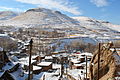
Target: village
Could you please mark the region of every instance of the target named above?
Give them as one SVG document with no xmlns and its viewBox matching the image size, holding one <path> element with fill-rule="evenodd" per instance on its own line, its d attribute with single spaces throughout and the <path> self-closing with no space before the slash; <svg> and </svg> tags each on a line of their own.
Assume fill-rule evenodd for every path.
<svg viewBox="0 0 120 80">
<path fill-rule="evenodd" d="M 80 33 L 75 32 L 82 35 L 77 36 L 73 34 L 71 30 L 70 32 L 72 33 L 67 33 L 65 32 L 70 31 L 66 29 L 66 31 L 61 29 L 56 30 L 46 29 L 40 30 L 33 28 L 25 29 L 21 29 L 21 28 L 12 32 L 10 31 L 3 31 L 0 35 L 1 42 L 0 53 L 0 79 L 9 80 L 94 80 L 103 80 L 112 79 L 119 80 L 120 78 L 120 48 L 118 43 L 118 45 L 114 45 L 114 43 L 110 41 L 111 42 L 102 43 L 98 45 L 99 44 L 92 40 L 94 39 L 88 39 L 88 37 L 80 32 Z M 90 43 L 85 43 L 84 40 L 89 40 Z M 100 74 L 101 72 L 102 70 L 102 74 Z"/>
<path fill-rule="evenodd" d="M 0 0 L 0 80 L 120 80 L 120 14 L 120 0 Z"/>
</svg>

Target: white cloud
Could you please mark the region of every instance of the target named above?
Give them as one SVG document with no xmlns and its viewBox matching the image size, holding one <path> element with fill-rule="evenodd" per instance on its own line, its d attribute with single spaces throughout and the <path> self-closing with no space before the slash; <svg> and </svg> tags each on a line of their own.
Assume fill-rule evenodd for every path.
<svg viewBox="0 0 120 80">
<path fill-rule="evenodd" d="M 59 10 L 64 11 L 71 13 L 75 15 L 81 15 L 82 14 L 81 11 L 79 11 L 77 6 L 76 6 L 72 3 L 67 0 L 15 0 L 23 3 L 27 3 L 37 5 L 39 7 L 45 7 L 46 8 Z"/>
<path fill-rule="evenodd" d="M 0 9 L 5 10 L 13 10 L 13 8 L 3 7 L 5 6 L 0 6 Z"/>
<path fill-rule="evenodd" d="M 10 11 L 8 10 L 12 11 L 20 12 L 24 11 L 18 8 L 14 8 L 2 6 L 0 6 L 0 10 L 3 11 L 3 10 L 6 11 L 4 10 Z"/>
<path fill-rule="evenodd" d="M 107 6 L 109 2 L 106 0 L 90 0 L 90 2 L 92 2 L 94 4 L 98 7 L 102 7 Z"/>
</svg>

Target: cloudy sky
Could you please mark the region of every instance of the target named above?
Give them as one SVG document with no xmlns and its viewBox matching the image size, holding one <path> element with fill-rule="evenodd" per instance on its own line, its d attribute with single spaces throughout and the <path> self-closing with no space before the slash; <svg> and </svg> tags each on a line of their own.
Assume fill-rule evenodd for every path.
<svg viewBox="0 0 120 80">
<path fill-rule="evenodd" d="M 101 20 L 109 21 L 115 24 L 120 24 L 120 15 L 119 17 L 120 12 L 119 7 L 120 9 L 120 0 L 0 0 L 0 11 L 6 11 L 10 10 L 13 11 L 22 12 L 27 10 L 31 8 L 35 8 L 39 7 L 48 8 L 53 10 L 57 10 L 60 11 L 65 14 L 69 16 L 85 16 Z"/>
</svg>

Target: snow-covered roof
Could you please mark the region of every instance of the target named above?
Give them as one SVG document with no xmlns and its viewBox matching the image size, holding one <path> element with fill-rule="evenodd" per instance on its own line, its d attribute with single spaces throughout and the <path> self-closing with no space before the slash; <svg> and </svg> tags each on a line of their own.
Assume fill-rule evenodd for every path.
<svg viewBox="0 0 120 80">
<path fill-rule="evenodd" d="M 52 57 L 57 57 L 54 55 L 52 55 Z"/>
<path fill-rule="evenodd" d="M 66 53 L 61 53 L 63 54 L 58 54 L 55 56 L 60 57 L 61 56 L 62 57 L 66 57 L 70 54 Z"/>
<path fill-rule="evenodd" d="M 59 78 L 59 76 L 53 76 L 57 74 L 58 73 L 53 73 L 41 72 L 40 74 L 36 75 L 33 76 L 33 80 L 44 80 L 42 79 L 49 80 L 58 80 Z"/>
<path fill-rule="evenodd" d="M 0 37 L 4 37 L 8 36 L 8 34 L 0 34 Z"/>
<path fill-rule="evenodd" d="M 74 64 L 74 66 L 82 66 L 82 64 Z"/>
<path fill-rule="evenodd" d="M 81 62 L 77 59 L 71 59 L 71 62 L 75 63 L 79 63 Z"/>
<path fill-rule="evenodd" d="M 82 54 L 75 54 L 77 53 L 71 55 L 74 56 L 81 58 L 86 58 L 80 55 Z"/>
<path fill-rule="evenodd" d="M 24 45 L 29 45 L 29 43 L 24 43 Z"/>
<path fill-rule="evenodd" d="M 73 53 L 72 55 L 76 56 L 80 58 L 86 58 L 84 56 L 92 57 L 94 55 L 92 53 L 84 52 L 85 53 L 75 54 Z"/>
<path fill-rule="evenodd" d="M 18 38 L 18 42 L 21 42 L 22 44 L 23 41 L 19 39 Z"/>
<path fill-rule="evenodd" d="M 12 68 L 15 64 L 11 63 L 7 63 L 2 69 L 4 70 L 8 70 Z M 10 64 L 12 65 L 9 65 Z"/>
<path fill-rule="evenodd" d="M 85 52 L 79 55 L 81 55 L 92 56 L 93 56 L 93 54 L 88 52 Z"/>
<path fill-rule="evenodd" d="M 40 74 L 36 75 L 33 76 L 33 80 L 38 80 L 43 79 L 43 75 L 44 76 L 46 72 L 41 72 Z"/>
<path fill-rule="evenodd" d="M 52 62 L 42 62 L 36 65 L 40 66 L 48 66 L 52 64 Z"/>
<path fill-rule="evenodd" d="M 0 51 L 3 51 L 3 48 L 0 47 Z"/>
<path fill-rule="evenodd" d="M 10 55 L 10 59 L 15 62 L 19 60 L 18 59 L 16 56 L 12 55 L 11 57 Z"/>
<path fill-rule="evenodd" d="M 16 39 L 11 37 L 12 40 L 14 41 L 18 40 Z"/>
<path fill-rule="evenodd" d="M 39 70 L 43 68 L 38 66 L 33 66 L 33 70 Z"/>
<path fill-rule="evenodd" d="M 29 57 L 23 57 L 25 58 L 20 58 L 19 60 L 19 64 L 20 63 L 23 65 L 29 65 Z M 34 61 L 37 61 L 32 59 L 38 56 L 36 55 L 32 55 L 31 63 L 36 62 Z"/>
<path fill-rule="evenodd" d="M 61 76 L 53 76 L 56 75 L 60 75 L 57 73 L 46 73 L 45 76 L 45 80 L 59 80 L 59 77 Z"/>
<path fill-rule="evenodd" d="M 0 78 L 4 73 L 5 72 L 0 72 Z"/>
<path fill-rule="evenodd" d="M 82 62 L 84 63 L 80 63 L 82 66 L 86 66 L 86 62 Z M 90 61 L 87 62 L 88 67 L 89 67 Z"/>
<path fill-rule="evenodd" d="M 76 34 L 72 35 L 68 35 L 70 39 L 71 38 L 80 37 L 88 37 L 88 35 L 82 34 Z"/>
<path fill-rule="evenodd" d="M 58 69 L 59 68 L 60 69 L 61 68 L 61 64 L 53 64 L 52 67 L 54 69 Z"/>
<path fill-rule="evenodd" d="M 53 57 L 51 56 L 45 56 L 45 59 L 53 59 Z"/>
<path fill-rule="evenodd" d="M 20 52 L 18 51 L 12 51 L 9 53 L 14 54 L 20 54 Z"/>
</svg>

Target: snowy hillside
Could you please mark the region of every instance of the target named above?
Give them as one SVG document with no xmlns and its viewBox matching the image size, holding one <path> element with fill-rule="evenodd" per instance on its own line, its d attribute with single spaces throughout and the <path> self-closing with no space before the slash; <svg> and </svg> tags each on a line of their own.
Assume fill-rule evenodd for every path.
<svg viewBox="0 0 120 80">
<path fill-rule="evenodd" d="M 40 26 L 49 27 L 57 27 L 62 28 L 67 27 L 65 28 L 70 27 L 78 26 L 77 21 L 76 21 L 73 19 L 65 15 L 58 11 L 55 11 L 43 8 L 36 8 L 34 9 L 30 9 L 28 10 L 24 13 L 9 20 L 5 22 L 1 22 L 5 25 L 9 25 L 18 26 L 27 27 L 25 26 L 30 27 Z"/>
<path fill-rule="evenodd" d="M 19 15 L 15 14 L 17 13 L 10 12 L 6 12 L 0 13 L 0 19 L 4 19 L 2 20 L 0 20 L 0 25 L 3 26 L 7 26 L 11 25 L 9 26 L 24 27 L 32 27 L 49 28 L 75 28 L 73 29 L 77 28 L 82 29 L 80 30 L 87 32 L 85 31 L 89 32 L 91 30 L 98 31 L 98 33 L 101 29 L 103 31 L 105 30 L 109 32 L 114 31 L 112 30 L 120 31 L 120 27 L 119 25 L 115 25 L 110 23 L 106 21 L 102 21 L 86 17 L 75 17 L 71 18 L 66 15 L 61 13 L 61 12 L 43 8 L 33 8 L 35 9 L 30 9 L 23 13 Z"/>
<path fill-rule="evenodd" d="M 87 29 L 100 30 L 101 29 L 102 30 L 106 30 L 110 31 L 110 29 L 115 30 L 120 32 L 120 25 L 115 25 L 107 21 L 103 21 L 94 19 L 93 18 L 85 17 L 73 17 L 73 19 L 75 19 L 81 23 L 78 23 L 82 26 L 86 27 Z"/>
</svg>

